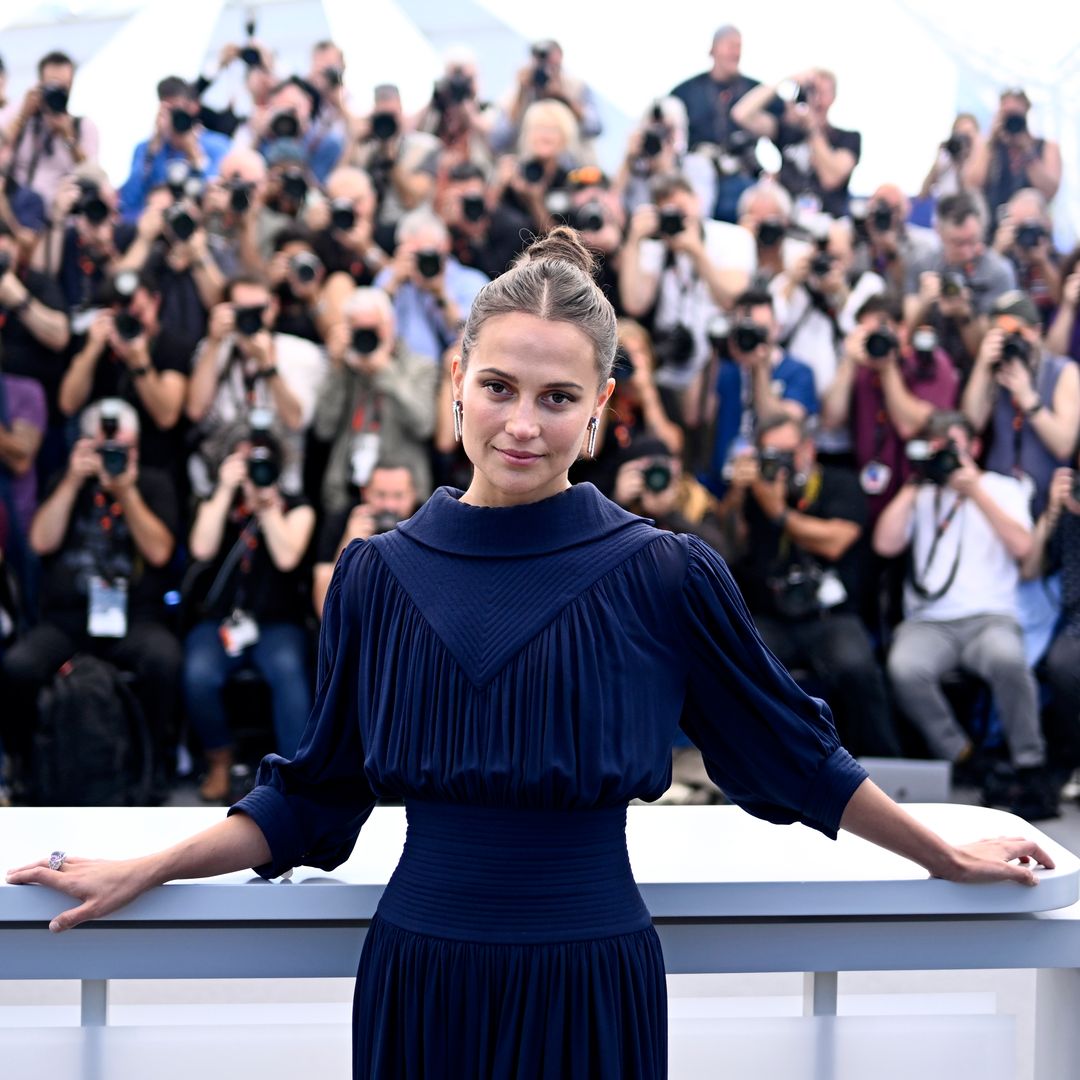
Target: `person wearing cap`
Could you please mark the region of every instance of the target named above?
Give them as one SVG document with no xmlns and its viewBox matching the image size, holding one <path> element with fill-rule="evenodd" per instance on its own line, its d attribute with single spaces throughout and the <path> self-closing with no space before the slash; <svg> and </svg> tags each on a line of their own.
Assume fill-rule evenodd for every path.
<svg viewBox="0 0 1080 1080">
<path fill-rule="evenodd" d="M 136 146 L 129 175 L 119 191 L 121 216 L 127 221 L 135 222 L 144 208 L 147 196 L 151 190 L 166 183 L 169 162 L 185 161 L 194 173 L 205 180 L 217 176 L 221 162 L 230 149 L 230 141 L 223 134 L 205 129 L 199 121 L 199 103 L 192 86 L 180 77 L 168 76 L 157 84 L 158 107 L 153 135 Z"/>
<path fill-rule="evenodd" d="M 963 171 L 965 187 L 983 192 L 991 215 L 990 228 L 996 227 L 999 210 L 1016 192 L 1029 187 L 1037 189 L 1049 203 L 1054 197 L 1060 185 L 1062 170 L 1061 151 L 1056 142 L 1032 135 L 1027 124 L 1032 103 L 1023 88 L 1013 87 L 1002 91 L 988 137 L 975 143 Z"/>
<path fill-rule="evenodd" d="M 961 408 L 976 430 L 991 443 L 984 464 L 988 470 L 1016 477 L 1025 484 L 1036 515 L 1045 507 L 1054 469 L 1069 464 L 1080 428 L 1080 370 L 1069 359 L 1049 353 L 1043 345 L 1039 312 L 1031 298 L 1016 289 L 1000 296 L 992 311 L 992 325 L 983 341 L 961 400 Z"/>
</svg>

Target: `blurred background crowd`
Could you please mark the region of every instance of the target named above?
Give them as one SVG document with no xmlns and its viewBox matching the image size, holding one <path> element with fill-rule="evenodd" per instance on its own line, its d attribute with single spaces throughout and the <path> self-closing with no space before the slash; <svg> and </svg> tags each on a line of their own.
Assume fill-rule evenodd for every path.
<svg viewBox="0 0 1080 1080">
<path fill-rule="evenodd" d="M 1002 86 L 989 124 L 963 112 L 939 133 L 918 191 L 894 181 L 855 191 L 851 179 L 866 146 L 896 133 L 836 127 L 830 115 L 843 86 L 822 66 L 761 82 L 742 70 L 740 30 L 727 24 L 701 43 L 710 65 L 671 88 L 641 84 L 641 115 L 616 155 L 603 154 L 604 124 L 585 55 L 565 55 L 558 39 L 540 38 L 524 49 L 511 85 L 488 89 L 475 52 L 453 48 L 423 107 L 407 110 L 398 84 L 380 83 L 363 100 L 348 92 L 349 42 L 315 40 L 300 68 L 284 68 L 253 17 L 202 72 L 160 72 L 156 114 L 119 177 L 103 169 L 99 146 L 114 117 L 77 113 L 78 61 L 60 49 L 39 55 L 27 86 L 0 78 L 0 800 L 160 802 L 187 775 L 211 803 L 233 797 L 244 735 L 264 717 L 263 748 L 294 752 L 314 695 L 318 622 L 333 566 L 344 545 L 393 528 L 442 484 L 467 487 L 470 468 L 454 438 L 448 369 L 475 294 L 553 224 L 571 224 L 597 256 L 599 282 L 621 316 L 616 390 L 591 457 L 571 474 L 668 530 L 697 533 L 729 561 L 764 640 L 809 691 L 829 700 L 846 745 L 859 756 L 942 758 L 988 802 L 1036 819 L 1053 815 L 1080 759 L 1080 488 L 1075 471 L 1080 420 L 1080 250 L 1058 247 L 1062 150 L 1040 130 L 1024 86 Z M 671 797 L 703 802 L 720 796 L 705 779 L 678 784 Z M 212 93 L 226 75 L 244 83 L 244 108 Z"/>
</svg>

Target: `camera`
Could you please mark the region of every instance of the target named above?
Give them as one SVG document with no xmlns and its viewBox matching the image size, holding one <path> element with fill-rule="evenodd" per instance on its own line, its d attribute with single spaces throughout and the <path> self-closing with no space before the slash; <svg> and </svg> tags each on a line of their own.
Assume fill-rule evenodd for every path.
<svg viewBox="0 0 1080 1080">
<path fill-rule="evenodd" d="M 174 107 L 169 109 L 170 124 L 174 133 L 178 135 L 184 135 L 191 131 L 195 123 L 195 117 L 185 109 L 178 107 Z"/>
<path fill-rule="evenodd" d="M 371 130 L 376 140 L 385 142 L 393 138 L 399 132 L 399 122 L 396 114 L 389 112 L 374 112 L 371 117 Z"/>
<path fill-rule="evenodd" d="M 300 133 L 300 125 L 299 120 L 294 110 L 288 109 L 277 112 L 271 117 L 268 127 L 271 134 L 275 139 L 297 139 Z"/>
<path fill-rule="evenodd" d="M 604 227 L 605 221 L 602 203 L 596 200 L 589 200 L 576 209 L 572 216 L 573 227 L 584 232 L 598 232 Z"/>
<path fill-rule="evenodd" d="M 259 305 L 244 307 L 234 306 L 234 322 L 236 333 L 244 337 L 251 337 L 263 330 L 263 321 L 266 308 L 265 305 Z"/>
<path fill-rule="evenodd" d="M 722 178 L 740 175 L 759 176 L 762 170 L 756 155 L 757 138 L 749 132 L 738 128 L 730 132 L 723 146 L 713 159 L 715 168 Z"/>
<path fill-rule="evenodd" d="M 867 355 L 871 358 L 877 360 L 884 359 L 898 349 L 899 342 L 895 334 L 885 328 L 880 328 L 869 333 L 866 338 L 865 345 Z"/>
<path fill-rule="evenodd" d="M 520 172 L 525 181 L 531 184 L 539 183 L 543 178 L 545 171 L 544 163 L 538 159 L 533 158 L 522 161 L 520 165 Z"/>
<path fill-rule="evenodd" d="M 810 265 L 810 272 L 812 276 L 820 278 L 828 274 L 834 265 L 835 259 L 831 254 L 826 251 L 820 251 L 812 257 Z"/>
<path fill-rule="evenodd" d="M 819 597 L 823 575 L 821 568 L 816 563 L 796 563 L 789 566 L 780 573 L 771 575 L 767 579 L 773 603 L 778 614 L 790 619 L 801 619 L 819 613 L 822 607 Z"/>
<path fill-rule="evenodd" d="M 343 232 L 349 232 L 355 227 L 357 216 L 353 201 L 347 198 L 338 198 L 331 201 L 330 208 L 330 223 L 333 230 Z"/>
<path fill-rule="evenodd" d="M 1027 131 L 1027 125 L 1026 118 L 1023 114 L 1011 113 L 1004 118 L 1003 125 L 1004 131 L 1010 135 L 1015 135 L 1023 133 Z"/>
<path fill-rule="evenodd" d="M 617 383 L 626 382 L 631 378 L 635 371 L 635 367 L 631 358 L 624 345 L 617 345 L 612 374 Z"/>
<path fill-rule="evenodd" d="M 197 227 L 196 221 L 182 204 L 176 203 L 166 209 L 164 216 L 165 223 L 172 234 L 178 241 L 183 242 L 190 240 Z"/>
<path fill-rule="evenodd" d="M 793 478 L 796 474 L 794 453 L 790 451 L 782 451 L 770 448 L 763 448 L 758 453 L 757 457 L 761 479 L 767 482 L 774 482 L 782 471 L 786 471 L 788 477 Z"/>
<path fill-rule="evenodd" d="M 397 516 L 391 511 L 381 511 L 373 516 L 373 535 L 379 535 L 393 531 L 397 527 L 399 520 Z"/>
<path fill-rule="evenodd" d="M 302 203 L 306 198 L 308 191 L 308 184 L 305 174 L 301 168 L 293 166 L 282 171 L 280 180 L 282 193 L 291 200 L 297 203 Z"/>
<path fill-rule="evenodd" d="M 243 63 L 249 68 L 262 67 L 262 58 L 258 49 L 253 46 L 249 45 L 241 48 L 239 52 L 239 56 Z"/>
<path fill-rule="evenodd" d="M 990 366 L 993 372 L 1000 370 L 1004 365 L 1014 360 L 1018 360 L 1028 367 L 1031 361 L 1031 345 L 1018 331 L 1012 331 L 1004 337 L 1000 357 Z"/>
<path fill-rule="evenodd" d="M 952 474 L 960 468 L 962 464 L 958 446 L 951 438 L 944 446 L 934 452 L 926 440 L 911 440 L 905 446 L 905 455 L 912 467 L 913 473 L 921 480 L 940 486 L 945 485 Z"/>
<path fill-rule="evenodd" d="M 443 255 L 435 249 L 426 249 L 416 252 L 416 263 L 417 269 L 421 276 L 428 279 L 436 278 L 443 270 Z"/>
<path fill-rule="evenodd" d="M 532 73 L 532 82 L 535 89 L 540 90 L 545 89 L 550 81 L 550 74 L 546 67 L 550 57 L 550 48 L 547 44 L 533 45 L 531 52 L 535 62 L 534 69 Z"/>
<path fill-rule="evenodd" d="M 935 330 L 929 326 L 921 326 L 913 332 L 911 340 L 916 359 L 915 380 L 920 381 L 925 381 L 934 377 L 936 369 L 934 353 L 938 346 L 938 338 Z"/>
<path fill-rule="evenodd" d="M 749 318 L 743 318 L 736 323 L 730 338 L 734 343 L 740 352 L 749 353 L 768 341 L 768 332 L 767 328 Z"/>
<path fill-rule="evenodd" d="M 958 298 L 968 286 L 968 280 L 963 273 L 956 271 L 944 271 L 941 276 L 941 296 L 947 298 Z"/>
<path fill-rule="evenodd" d="M 289 273 L 301 284 L 309 284 L 316 279 L 323 266 L 321 260 L 311 252 L 299 252 L 290 258 L 288 263 Z"/>
<path fill-rule="evenodd" d="M 120 407 L 115 399 L 106 399 L 101 402 L 99 414 L 102 434 L 107 442 L 116 439 L 119 427 Z"/>
<path fill-rule="evenodd" d="M 80 191 L 79 197 L 72 209 L 73 214 L 84 217 L 90 225 L 101 225 L 109 216 L 109 207 L 101 197 L 99 188 L 91 181 L 80 177 L 78 184 Z"/>
<path fill-rule="evenodd" d="M 356 353 L 366 356 L 371 355 L 379 347 L 380 339 L 378 332 L 373 328 L 353 328 L 351 339 L 352 348 Z"/>
<path fill-rule="evenodd" d="M 252 447 L 247 458 L 247 473 L 252 485 L 258 488 L 266 488 L 272 486 L 279 478 L 281 470 L 279 461 L 277 456 L 269 446 L 258 444 Z"/>
<path fill-rule="evenodd" d="M 945 141 L 944 146 L 947 153 L 954 159 L 959 158 L 969 150 L 971 144 L 969 136 L 962 134 L 955 134 Z"/>
<path fill-rule="evenodd" d="M 118 310 L 114 316 L 114 326 L 117 334 L 120 339 L 127 342 L 133 341 L 143 333 L 144 328 L 140 319 L 129 311 L 125 310 Z"/>
<path fill-rule="evenodd" d="M 684 324 L 678 323 L 669 329 L 655 332 L 654 341 L 654 354 L 657 367 L 680 368 L 686 367 L 693 358 L 696 346 L 692 333 Z"/>
<path fill-rule="evenodd" d="M 461 202 L 462 212 L 463 217 L 468 221 L 473 222 L 477 222 L 483 219 L 486 213 L 486 204 L 483 196 L 476 194 L 463 195 Z"/>
<path fill-rule="evenodd" d="M 757 241 L 762 247 L 769 248 L 778 246 L 784 238 L 786 231 L 786 226 L 781 218 L 766 218 L 757 227 Z"/>
<path fill-rule="evenodd" d="M 65 114 L 67 110 L 69 95 L 67 88 L 59 84 L 46 84 L 41 87 L 41 98 L 45 109 L 54 114 Z"/>
<path fill-rule="evenodd" d="M 229 209 L 236 214 L 245 214 L 250 208 L 255 184 L 235 179 L 227 182 L 226 189 L 229 193 Z"/>
<path fill-rule="evenodd" d="M 1031 250 L 1037 247 L 1048 234 L 1042 224 L 1036 221 L 1022 223 L 1016 232 L 1016 242 L 1019 247 L 1026 250 Z"/>
<path fill-rule="evenodd" d="M 644 485 L 647 490 L 654 493 L 659 493 L 668 489 L 672 483 L 673 472 L 670 464 L 661 458 L 653 461 L 643 469 L 642 474 Z"/>
<path fill-rule="evenodd" d="M 111 438 L 107 436 L 105 441 L 97 448 L 104 470 L 109 476 L 118 477 L 126 471 L 129 458 L 129 451 L 127 446 L 116 442 Z M 103 431 L 105 428 L 104 417 L 102 423 Z M 117 423 L 114 418 L 113 424 Z"/>
<path fill-rule="evenodd" d="M 342 69 L 334 66 L 330 66 L 322 70 L 323 77 L 328 87 L 332 88 L 336 88 L 342 85 L 343 77 L 343 73 Z"/>
<path fill-rule="evenodd" d="M 659 219 L 659 236 L 673 237 L 682 233 L 686 227 L 686 216 L 683 211 L 675 207 L 660 208 L 658 215 Z"/>
<path fill-rule="evenodd" d="M 875 232 L 886 232 L 894 228 L 894 209 L 886 203 L 875 203 L 870 209 L 868 219 Z"/>
<path fill-rule="evenodd" d="M 437 108 L 444 109 L 449 105 L 459 105 L 474 96 L 473 82 L 469 76 L 460 71 L 456 71 L 435 83 L 433 98 L 433 102 Z"/>
</svg>

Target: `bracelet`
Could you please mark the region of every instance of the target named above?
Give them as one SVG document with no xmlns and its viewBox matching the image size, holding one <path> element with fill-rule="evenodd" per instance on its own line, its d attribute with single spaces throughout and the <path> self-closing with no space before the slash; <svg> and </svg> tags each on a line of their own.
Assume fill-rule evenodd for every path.
<svg viewBox="0 0 1080 1080">
<path fill-rule="evenodd" d="M 276 365 L 264 369 L 259 373 L 261 378 L 267 381 L 279 375 L 279 371 Z"/>
<path fill-rule="evenodd" d="M 1044 408 L 1043 403 L 1040 399 L 1032 406 L 1024 411 L 1024 418 L 1031 419 Z"/>
<path fill-rule="evenodd" d="M 133 378 L 139 378 L 145 376 L 150 370 L 150 365 L 144 365 L 140 367 L 130 369 Z"/>
</svg>

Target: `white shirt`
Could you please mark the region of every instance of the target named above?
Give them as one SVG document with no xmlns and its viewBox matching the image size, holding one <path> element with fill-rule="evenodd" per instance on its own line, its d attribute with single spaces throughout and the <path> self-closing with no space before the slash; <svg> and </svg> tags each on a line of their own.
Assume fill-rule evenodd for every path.
<svg viewBox="0 0 1080 1080">
<path fill-rule="evenodd" d="M 932 563 L 927 564 L 939 524 L 951 513 L 959 497 L 955 491 L 927 484 L 919 489 L 908 533 L 912 546 L 913 570 L 924 589 L 933 594 L 945 585 L 955 564 L 956 574 L 951 586 L 940 599 L 927 602 L 916 593 L 909 582 L 905 584 L 904 602 L 905 618 L 917 621 L 947 621 L 988 614 L 1003 614 L 1017 618 L 1017 589 L 1019 582 L 1019 566 L 984 513 L 970 498 L 963 499 L 937 545 Z M 1014 477 L 986 471 L 979 481 L 980 486 L 1005 513 L 1030 530 L 1029 496 L 1023 484 Z"/>
<path fill-rule="evenodd" d="M 639 269 L 644 274 L 660 280 L 654 327 L 659 331 L 671 328 L 681 322 L 693 335 L 695 350 L 690 363 L 681 369 L 660 368 L 654 378 L 658 384 L 679 389 L 687 387 L 695 374 L 707 363 L 710 353 L 707 331 L 709 323 L 721 310 L 714 300 L 707 284 L 697 273 L 690 256 L 683 252 L 676 254 L 673 266 L 665 268 L 668 248 L 660 239 L 641 240 L 639 247 Z M 756 269 L 756 247 L 753 235 L 741 226 L 709 219 L 702 219 L 705 253 L 710 262 L 720 270 L 743 270 L 749 277 Z"/>
</svg>

